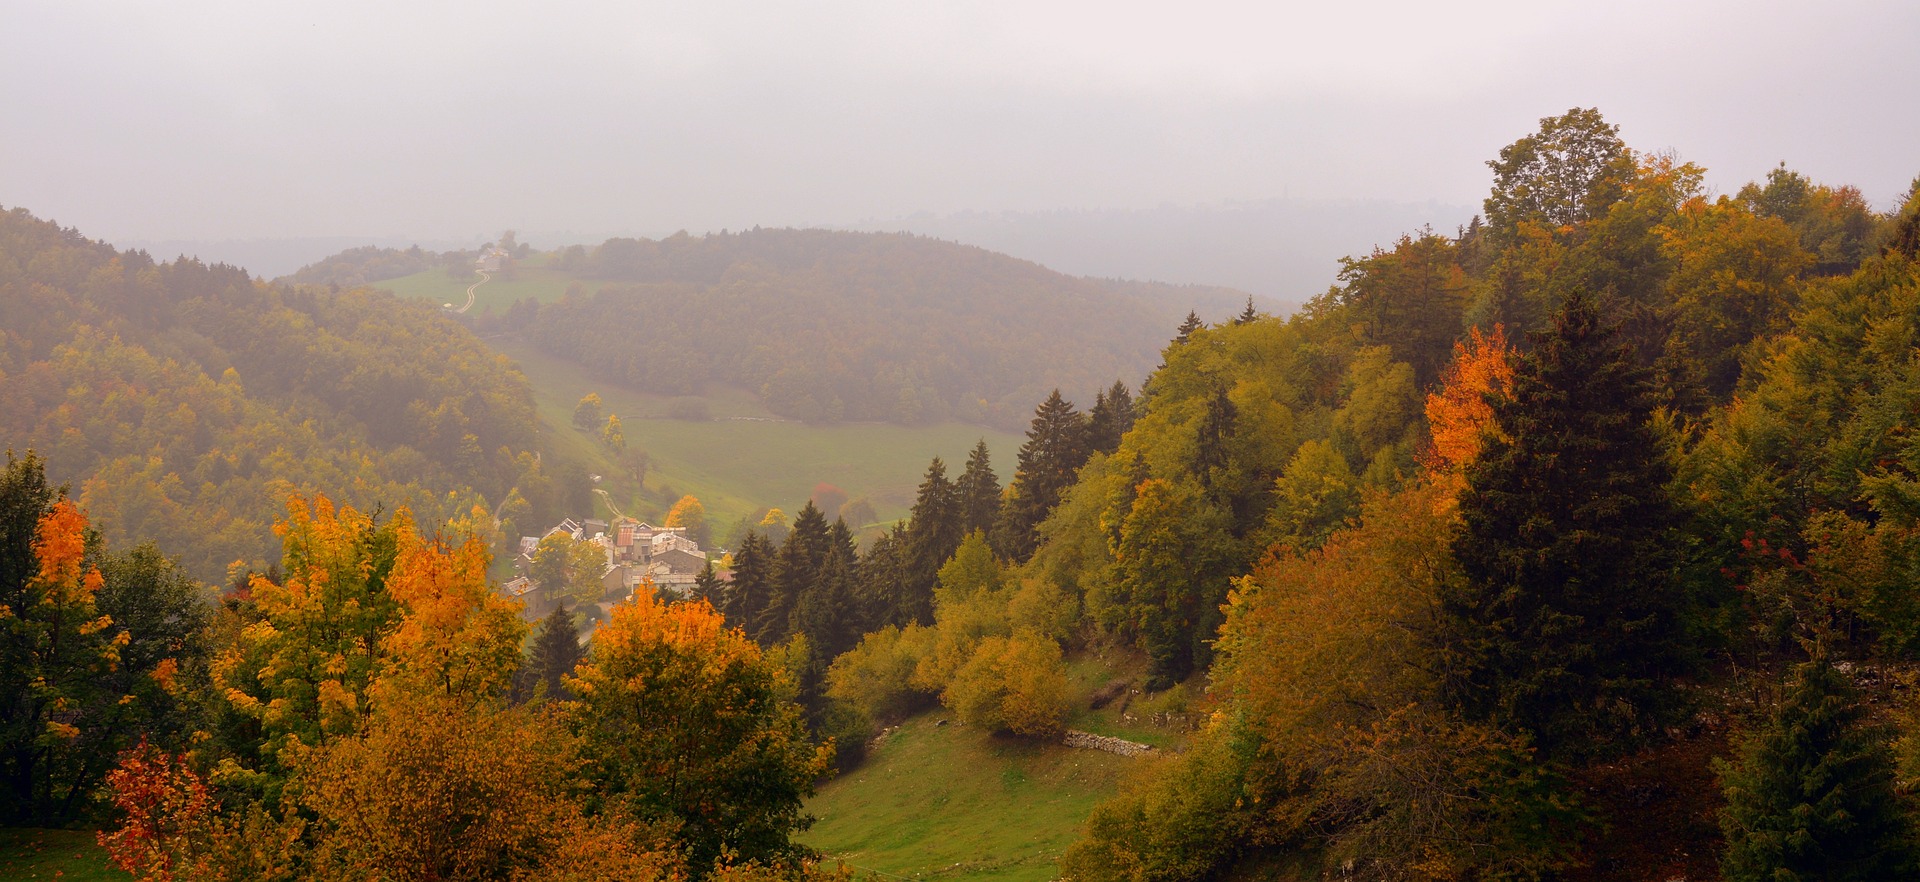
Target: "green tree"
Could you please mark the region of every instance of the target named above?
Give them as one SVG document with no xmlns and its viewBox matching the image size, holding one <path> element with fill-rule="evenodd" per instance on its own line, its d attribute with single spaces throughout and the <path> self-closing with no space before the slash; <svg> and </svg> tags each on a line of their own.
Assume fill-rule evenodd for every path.
<svg viewBox="0 0 1920 882">
<path fill-rule="evenodd" d="M 535 548 L 528 574 L 549 598 L 572 601 L 577 604 L 597 603 L 605 592 L 602 580 L 607 568 L 606 551 L 590 540 L 577 540 L 565 534 L 556 532 L 543 537 Z"/>
<path fill-rule="evenodd" d="M 1782 698 L 1762 722 L 1739 743 L 1734 762 L 1716 762 L 1726 799 L 1720 822 L 1727 841 L 1720 868 L 1728 882 L 1783 882 L 1787 880 L 1825 880 L 1839 882 L 1908 878 L 1915 869 L 1911 823 L 1895 791 L 1894 764 L 1886 733 L 1870 726 L 1858 695 L 1846 678 L 1827 661 L 1824 649 L 1816 649 L 1814 658 L 1797 666 Z"/>
<path fill-rule="evenodd" d="M 1552 228 L 1572 226 L 1597 218 L 1622 197 L 1634 171 L 1634 156 L 1617 134 L 1618 126 L 1607 123 L 1596 108 L 1573 108 L 1561 116 L 1542 118 L 1539 130 L 1501 149 L 1498 159 L 1487 162 L 1494 171 L 1495 184 L 1484 205 L 1490 235 L 1503 243 L 1512 236 L 1522 222 L 1534 221 Z"/>
<path fill-rule="evenodd" d="M 971 451 L 962 474 L 955 482 L 954 490 L 958 497 L 962 532 L 992 530 L 1001 502 L 1001 486 L 990 462 L 990 453 L 985 442 L 982 438 Z"/>
<path fill-rule="evenodd" d="M 965 535 L 965 502 L 955 485 L 947 479 L 943 462 L 936 456 L 931 462 L 917 493 L 905 536 L 905 570 L 895 618 L 900 623 L 931 624 L 933 617 L 933 597 L 939 569 L 953 553 Z"/>
<path fill-rule="evenodd" d="M 528 655 L 516 680 L 516 693 L 523 699 L 542 694 L 549 698 L 556 699 L 567 697 L 563 681 L 585 657 L 585 650 L 581 645 L 574 615 L 563 600 L 544 618 L 536 629 Z"/>
<path fill-rule="evenodd" d="M 806 597 L 820 589 L 830 548 L 830 529 L 818 508 L 809 500 L 796 518 L 792 529 L 774 557 L 767 600 L 758 617 L 758 628 L 752 635 L 764 646 L 773 646 L 783 642 L 796 631 L 795 615 Z"/>
<path fill-rule="evenodd" d="M 596 426 L 602 424 L 602 399 L 595 393 L 589 392 L 580 399 L 576 406 L 572 419 L 573 424 L 581 429 L 590 430 Z"/>
<path fill-rule="evenodd" d="M 690 870 L 698 877 L 726 853 L 741 861 L 788 860 L 808 853 L 789 837 L 811 824 L 802 806 L 830 761 L 830 750 L 809 744 L 790 676 L 755 644 L 701 602 L 664 605 L 645 593 L 615 607 L 611 620 L 596 630 L 589 660 L 579 668 L 574 689 L 583 696 L 579 725 L 595 761 L 594 774 L 602 798 L 644 822 L 668 825 L 686 849 Z"/>
<path fill-rule="evenodd" d="M 1494 403 L 1494 432 L 1480 457 L 1468 466 L 1460 504 L 1463 527 L 1451 547 L 1465 577 L 1443 597 L 1452 675 L 1450 697 L 1468 717 L 1525 730 L 1548 756 L 1605 753 L 1654 716 L 1664 696 L 1659 684 L 1678 670 L 1679 603 L 1674 585 L 1676 508 L 1665 490 L 1671 475 L 1649 422 L 1652 394 L 1643 372 L 1600 322 L 1591 298 L 1578 294 L 1567 302 L 1552 333 L 1535 340 L 1536 350 L 1519 361 L 1507 395 Z"/>
<path fill-rule="evenodd" d="M 1444 237 L 1427 232 L 1416 238 L 1404 235 L 1391 250 L 1376 249 L 1369 257 L 1342 259 L 1340 301 L 1352 308 L 1368 344 L 1389 346 L 1394 359 L 1413 365 L 1415 384 L 1423 389 L 1434 382 L 1451 356 L 1453 343 L 1460 335 L 1469 282 L 1453 255 L 1454 245 Z"/>
<path fill-rule="evenodd" d="M 1038 527 L 1065 491 L 1074 483 L 1078 471 L 1090 454 L 1086 442 L 1086 418 L 1055 389 L 1037 409 L 1020 452 L 1010 494 L 1001 510 L 996 533 L 1002 554 L 1019 563 L 1031 557 L 1039 542 Z"/>
<path fill-rule="evenodd" d="M 1117 380 L 1110 388 L 1097 394 L 1095 403 L 1089 412 L 1088 445 L 1092 452 L 1111 454 L 1118 449 L 1122 438 L 1132 427 L 1136 416 L 1132 394 L 1123 382 Z"/>
<path fill-rule="evenodd" d="M 737 628 L 749 635 L 757 634 L 762 626 L 762 612 L 766 609 L 772 589 L 776 549 L 770 540 L 758 532 L 749 531 L 737 550 L 733 551 L 733 577 L 726 585 L 719 608 L 731 627 Z"/>
</svg>

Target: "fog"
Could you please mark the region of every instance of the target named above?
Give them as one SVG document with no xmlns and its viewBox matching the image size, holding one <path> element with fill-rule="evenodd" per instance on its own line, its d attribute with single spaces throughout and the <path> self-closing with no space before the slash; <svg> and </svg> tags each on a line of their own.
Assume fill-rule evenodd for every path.
<svg viewBox="0 0 1920 882">
<path fill-rule="evenodd" d="M 1782 161 L 1820 182 L 1857 184 L 1878 207 L 1891 208 L 1920 168 L 1920 108 L 1908 93 L 1920 77 L 1920 5 L 1896 2 L 1341 3 L 1333 4 L 1093 2 L 341 3 L 227 2 L 112 3 L 0 1 L 0 205 L 24 207 L 110 241 L 180 244 L 223 240 L 474 241 L 511 226 L 536 243 L 777 225 L 952 229 L 952 217 L 1202 215 L 1251 202 L 1285 203 L 1310 213 L 1344 201 L 1401 206 L 1341 242 L 1384 238 L 1419 222 L 1450 230 L 1479 204 L 1489 181 L 1484 162 L 1547 115 L 1597 105 L 1636 149 L 1673 151 L 1708 168 L 1710 186 L 1727 193 Z"/>
</svg>

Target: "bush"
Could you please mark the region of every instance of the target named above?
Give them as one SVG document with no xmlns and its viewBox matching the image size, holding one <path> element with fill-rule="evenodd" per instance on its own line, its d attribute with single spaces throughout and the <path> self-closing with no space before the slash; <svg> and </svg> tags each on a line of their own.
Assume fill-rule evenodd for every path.
<svg viewBox="0 0 1920 882">
<path fill-rule="evenodd" d="M 1011 637 L 989 637 L 981 640 L 969 661 L 960 669 L 941 697 L 965 723 L 992 731 L 1037 737 L 1051 736 L 1061 732 L 1068 702 L 1069 688 L 1058 643 L 1025 629 Z"/>
</svg>

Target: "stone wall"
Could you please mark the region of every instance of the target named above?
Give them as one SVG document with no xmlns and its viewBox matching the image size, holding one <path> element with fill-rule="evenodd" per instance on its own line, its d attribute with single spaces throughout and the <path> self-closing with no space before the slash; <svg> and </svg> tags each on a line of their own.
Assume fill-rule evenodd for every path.
<svg viewBox="0 0 1920 882">
<path fill-rule="evenodd" d="M 1062 743 L 1071 748 L 1098 750 L 1134 758 L 1154 752 L 1153 746 L 1129 741 L 1123 739 L 1076 730 L 1069 730 L 1063 735 Z"/>
</svg>

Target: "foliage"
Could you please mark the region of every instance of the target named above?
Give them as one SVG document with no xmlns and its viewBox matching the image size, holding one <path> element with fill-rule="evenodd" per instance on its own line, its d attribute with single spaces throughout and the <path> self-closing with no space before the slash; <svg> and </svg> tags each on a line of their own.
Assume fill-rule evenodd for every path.
<svg viewBox="0 0 1920 882">
<path fill-rule="evenodd" d="M 1008 637 L 994 636 L 983 638 L 943 692 L 942 699 L 965 723 L 994 732 L 1003 731 L 1030 737 L 1056 736 L 1063 727 L 1069 689 L 1058 644 L 1043 636 L 1026 630 Z"/>
<path fill-rule="evenodd" d="M 724 852 L 746 860 L 783 860 L 804 854 L 788 837 L 808 824 L 801 805 L 830 760 L 830 750 L 808 744 L 798 707 L 788 701 L 795 684 L 757 646 L 702 602 L 664 604 L 643 593 L 615 607 L 611 619 L 596 631 L 589 659 L 567 683 L 582 701 L 577 725 L 594 763 L 591 774 L 605 802 L 629 812 L 638 820 L 673 828 L 692 869 L 710 867 Z"/>
<path fill-rule="evenodd" d="M 597 603 L 606 592 L 602 580 L 608 566 L 607 552 L 604 548 L 588 539 L 576 539 L 564 533 L 556 532 L 543 536 L 535 548 L 528 574 L 547 596 L 579 605 Z"/>
<path fill-rule="evenodd" d="M 581 397 L 574 410 L 572 421 L 576 427 L 586 430 L 590 430 L 601 423 L 603 402 L 597 393 L 590 392 Z"/>
<path fill-rule="evenodd" d="M 31 452 L 17 459 L 10 450 L 4 472 L 0 472 L 0 662 L 0 796 L 0 823 L 43 824 L 68 822 L 93 809 L 92 798 L 115 754 L 150 727 L 157 737 L 179 738 L 185 728 L 182 666 L 196 666 L 202 653 L 196 632 L 205 615 L 198 592 L 149 546 L 121 556 L 106 555 L 74 502 L 46 485 L 41 461 Z"/>
<path fill-rule="evenodd" d="M 1648 383 L 1609 329 L 1601 327 L 1591 298 L 1570 298 L 1552 334 L 1535 340 L 1536 349 L 1517 363 L 1508 395 L 1494 402 L 1496 434 L 1466 471 L 1466 488 L 1460 498 L 1463 528 L 1450 545 L 1464 578 L 1444 593 L 1451 700 L 1470 718 L 1527 733 L 1551 756 L 1594 754 L 1618 748 L 1656 717 L 1662 703 L 1659 680 L 1678 672 L 1681 604 L 1673 590 L 1678 512 L 1666 492 L 1670 469 L 1649 422 L 1651 407 Z"/>
<path fill-rule="evenodd" d="M 996 533 L 1002 555 L 1022 563 L 1032 555 L 1038 541 L 1038 527 L 1074 480 L 1089 454 L 1086 439 L 1087 419 L 1055 389 L 1037 409 L 1019 456 L 1019 462 L 1002 509 Z"/>
<path fill-rule="evenodd" d="M 670 508 L 663 523 L 665 527 L 678 527 L 686 529 L 689 538 L 702 547 L 707 547 L 711 543 L 710 528 L 704 507 L 698 499 L 691 495 L 684 495 Z"/>
<path fill-rule="evenodd" d="M 515 697 L 522 700 L 540 697 L 557 700 L 569 697 L 564 681 L 586 657 L 586 651 L 582 646 L 573 613 L 563 603 L 558 605 L 542 620 L 533 633 L 533 642 L 515 683 Z"/>
<path fill-rule="evenodd" d="M 1885 735 L 1868 724 L 1859 695 L 1818 648 L 1813 659 L 1796 666 L 1780 702 L 1740 742 L 1734 761 L 1717 763 L 1727 801 L 1720 818 L 1726 841 L 1721 870 L 1729 882 L 1777 882 L 1781 880 L 1869 880 L 1903 878 L 1914 870 L 1913 826 L 1894 788 L 1894 763 Z"/>
</svg>

